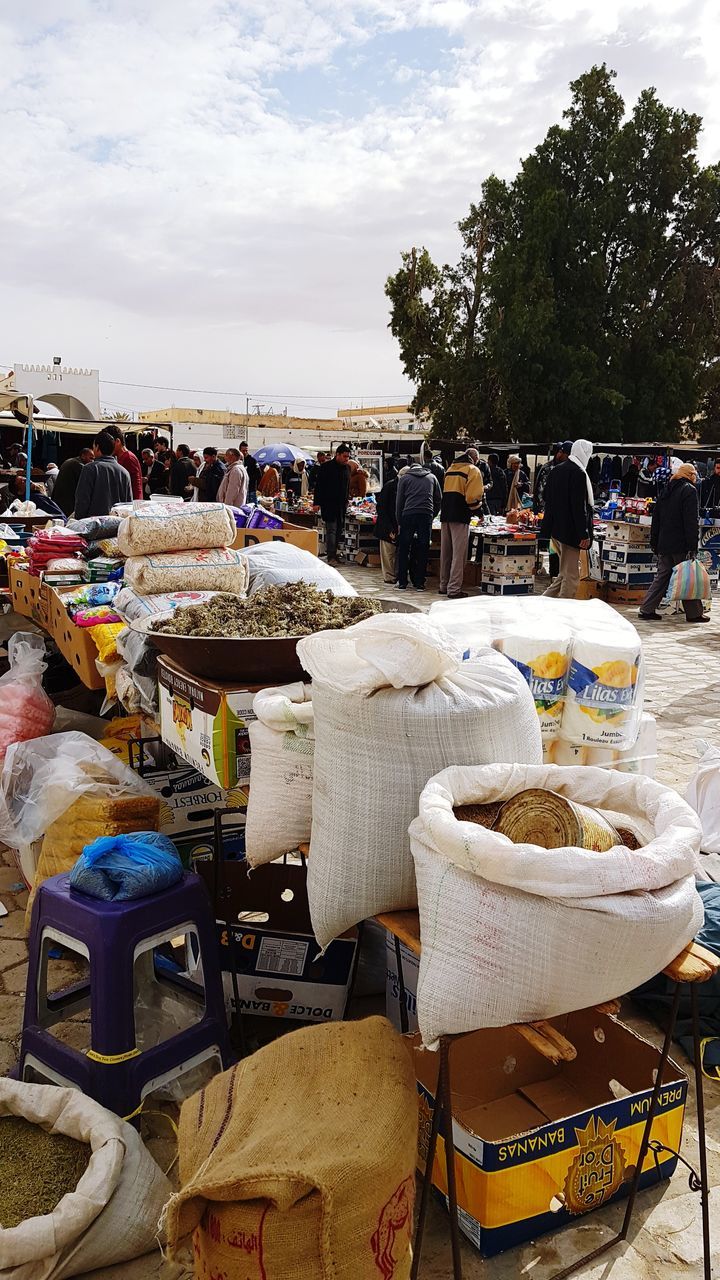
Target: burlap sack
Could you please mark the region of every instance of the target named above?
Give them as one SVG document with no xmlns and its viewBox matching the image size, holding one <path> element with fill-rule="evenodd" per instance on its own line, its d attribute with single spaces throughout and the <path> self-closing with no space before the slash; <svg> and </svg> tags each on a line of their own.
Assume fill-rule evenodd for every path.
<svg viewBox="0 0 720 1280">
<path fill-rule="evenodd" d="M 284 1036 L 220 1076 L 182 1106 L 179 1141 L 181 1191 L 171 1198 L 165 1218 L 171 1251 L 192 1231 L 195 1277 L 223 1276 L 237 1280 L 403 1280 L 410 1275 L 417 1127 L 417 1105 L 413 1067 L 406 1046 L 384 1018 L 375 1017 L 355 1023 L 338 1023 L 309 1027 Z"/>
</svg>

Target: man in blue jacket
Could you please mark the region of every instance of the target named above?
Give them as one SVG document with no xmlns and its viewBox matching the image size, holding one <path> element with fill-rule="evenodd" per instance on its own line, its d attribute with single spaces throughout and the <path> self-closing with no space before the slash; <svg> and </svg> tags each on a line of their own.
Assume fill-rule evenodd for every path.
<svg viewBox="0 0 720 1280">
<path fill-rule="evenodd" d="M 398 589 L 407 589 L 409 569 L 412 557 L 413 585 L 417 590 L 424 590 L 433 519 L 440 510 L 442 495 L 436 476 L 418 462 L 402 471 L 399 478 L 396 505 L 396 516 L 399 529 L 398 540 Z"/>
</svg>

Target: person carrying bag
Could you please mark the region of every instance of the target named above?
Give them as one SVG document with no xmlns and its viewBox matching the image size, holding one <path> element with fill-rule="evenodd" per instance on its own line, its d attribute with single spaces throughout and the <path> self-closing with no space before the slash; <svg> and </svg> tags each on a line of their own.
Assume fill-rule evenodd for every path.
<svg viewBox="0 0 720 1280">
<path fill-rule="evenodd" d="M 696 560 L 699 541 L 699 509 L 697 487 L 697 474 L 692 464 L 686 463 L 676 469 L 667 487 L 656 503 L 653 512 L 650 541 L 657 558 L 656 576 L 640 606 L 639 617 L 643 620 L 662 620 L 657 608 L 666 595 L 669 585 L 671 599 L 681 598 L 687 621 L 693 623 L 710 621 L 709 616 L 704 613 L 702 600 L 709 597 L 709 579 L 701 563 Z M 686 569 L 684 562 L 689 562 L 690 568 Z"/>
</svg>

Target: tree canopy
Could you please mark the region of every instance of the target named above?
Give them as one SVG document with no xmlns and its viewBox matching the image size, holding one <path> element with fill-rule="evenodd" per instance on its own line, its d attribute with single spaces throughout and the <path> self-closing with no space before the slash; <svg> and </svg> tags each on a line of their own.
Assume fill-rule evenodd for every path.
<svg viewBox="0 0 720 1280">
<path fill-rule="evenodd" d="M 434 436 L 551 439 L 583 435 L 596 441 L 672 440 L 679 437 L 681 421 L 716 403 L 720 381 L 720 164 L 701 167 L 696 159 L 700 117 L 662 105 L 653 89 L 643 91 L 629 116 L 614 84 L 615 74 L 603 64 L 571 83 L 571 104 L 509 184 L 491 175 L 482 186 L 480 200 L 459 225 L 463 251 L 456 266 L 436 266 L 425 248 L 403 252 L 401 268 L 385 285 L 391 308 L 390 328 L 398 340 L 405 372 L 416 384 L 415 410 L 432 413 Z"/>
</svg>

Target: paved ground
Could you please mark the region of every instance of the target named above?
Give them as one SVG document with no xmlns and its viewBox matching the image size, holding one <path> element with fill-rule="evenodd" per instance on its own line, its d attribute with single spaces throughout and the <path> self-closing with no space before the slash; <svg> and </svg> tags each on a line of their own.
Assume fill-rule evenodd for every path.
<svg viewBox="0 0 720 1280">
<path fill-rule="evenodd" d="M 659 754 L 657 776 L 662 781 L 683 791 L 693 772 L 697 756 L 695 742 L 703 737 L 720 744 L 720 604 L 712 622 L 705 626 L 688 626 L 682 618 L 669 618 L 660 623 L 639 623 L 647 664 L 646 706 L 658 719 Z M 615 1254 L 578 1273 L 590 1280 L 691 1280 L 702 1275 L 698 1196 L 689 1192 L 686 1176 L 679 1171 L 671 1182 L 641 1196 L 630 1241 Z M 609 1238 L 618 1228 L 623 1209 L 615 1207 L 594 1214 L 574 1230 L 567 1230 L 483 1264 L 469 1244 L 462 1247 L 465 1279 L 507 1280 L 519 1276 L 549 1280 L 559 1269 Z M 0 897 L 10 914 L 0 920 L 0 1073 L 7 1073 L 16 1059 L 26 972 L 24 913 L 26 899 L 9 854 L 0 852 Z M 707 1081 L 705 1091 L 714 1223 L 714 1263 L 720 1275 L 720 1084 Z M 431 1215 L 421 1276 L 425 1280 L 440 1280 L 451 1274 L 445 1214 L 434 1206 Z M 93 1274 L 93 1280 L 176 1280 L 189 1274 L 183 1269 L 163 1262 L 159 1254 Z M 351 566 L 344 572 L 358 589 L 367 593 L 396 594 L 383 584 L 378 571 Z M 697 1164 L 697 1129 L 692 1088 L 683 1141 L 683 1156 Z M 622 1017 L 645 1035 L 658 1041 L 657 1030 L 625 1008 Z M 151 1144 L 160 1163 L 166 1168 L 172 1158 L 172 1145 L 160 1138 Z M 409 590 L 401 598 L 426 606 L 438 597 Z M 707 862 L 709 878 L 719 879 L 713 858 Z M 635 609 L 626 614 L 637 622 Z M 679 1049 L 676 1056 L 688 1067 Z"/>
</svg>

